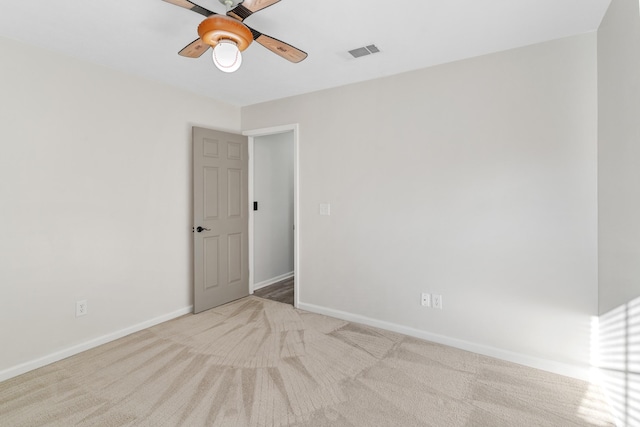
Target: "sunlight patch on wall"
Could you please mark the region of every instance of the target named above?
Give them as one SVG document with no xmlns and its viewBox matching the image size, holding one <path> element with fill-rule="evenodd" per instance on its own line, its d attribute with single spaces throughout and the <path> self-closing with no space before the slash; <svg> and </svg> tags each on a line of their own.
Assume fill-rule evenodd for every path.
<svg viewBox="0 0 640 427">
<path fill-rule="evenodd" d="M 599 320 L 599 347 L 596 366 L 600 369 L 600 381 L 610 403 L 617 421 L 623 426 L 633 426 L 640 425 L 640 297 L 601 316 Z"/>
</svg>

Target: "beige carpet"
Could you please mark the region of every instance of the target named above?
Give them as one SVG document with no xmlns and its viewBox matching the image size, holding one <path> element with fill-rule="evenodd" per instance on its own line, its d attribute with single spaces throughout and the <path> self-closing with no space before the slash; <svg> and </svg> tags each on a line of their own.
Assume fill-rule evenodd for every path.
<svg viewBox="0 0 640 427">
<path fill-rule="evenodd" d="M 613 425 L 598 390 L 586 383 L 389 332 L 298 310 L 288 305 L 253 297 L 249 297 L 204 313 L 184 316 L 4 382 L 0 384 L 0 426 L 132 426 L 417 426 L 598 426 Z"/>
</svg>

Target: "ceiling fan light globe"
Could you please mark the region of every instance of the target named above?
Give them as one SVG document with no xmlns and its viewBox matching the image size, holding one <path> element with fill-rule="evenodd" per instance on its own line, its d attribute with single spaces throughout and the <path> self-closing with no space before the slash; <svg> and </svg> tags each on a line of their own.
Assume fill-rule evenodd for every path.
<svg viewBox="0 0 640 427">
<path fill-rule="evenodd" d="M 240 68 L 242 61 L 242 55 L 235 42 L 228 40 L 220 40 L 220 42 L 214 47 L 212 55 L 215 66 L 220 70 L 227 73 L 231 73 L 236 71 Z"/>
</svg>

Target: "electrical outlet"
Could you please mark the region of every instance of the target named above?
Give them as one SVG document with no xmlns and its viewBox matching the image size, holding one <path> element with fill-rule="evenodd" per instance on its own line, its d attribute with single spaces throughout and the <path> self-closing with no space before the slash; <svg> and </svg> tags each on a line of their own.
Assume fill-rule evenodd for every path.
<svg viewBox="0 0 640 427">
<path fill-rule="evenodd" d="M 428 293 L 422 293 L 421 296 L 421 305 L 425 307 L 430 307 L 431 305 L 431 295 Z"/>
<path fill-rule="evenodd" d="M 433 308 L 440 309 L 442 309 L 443 304 L 441 295 L 435 295 L 435 293 L 432 297 L 433 303 Z"/>
<path fill-rule="evenodd" d="M 87 314 L 87 300 L 76 301 L 76 317 L 82 316 Z"/>
</svg>

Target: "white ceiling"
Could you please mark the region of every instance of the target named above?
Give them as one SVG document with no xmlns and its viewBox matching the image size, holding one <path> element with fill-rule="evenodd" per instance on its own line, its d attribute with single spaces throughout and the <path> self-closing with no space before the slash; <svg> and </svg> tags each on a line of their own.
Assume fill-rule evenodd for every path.
<svg viewBox="0 0 640 427">
<path fill-rule="evenodd" d="M 193 59 L 178 56 L 177 52 L 197 37 L 196 28 L 204 16 L 159 0 L 12 0 L 0 0 L 0 35 L 56 51 L 125 72 L 167 83 L 238 106 L 242 106 L 371 79 L 540 42 L 596 30 L 611 0 L 420 0 L 392 1 L 284 0 L 249 17 L 245 23 L 261 32 L 289 43 L 308 53 L 310 57 L 298 64 L 292 64 L 254 42 L 243 54 L 243 66 L 234 74 L 224 74 L 214 67 L 209 54 Z M 382 53 L 353 59 L 346 51 L 369 44 L 376 44 Z M 199 5 L 223 14 L 226 9 L 216 0 L 195 0 Z"/>
</svg>

